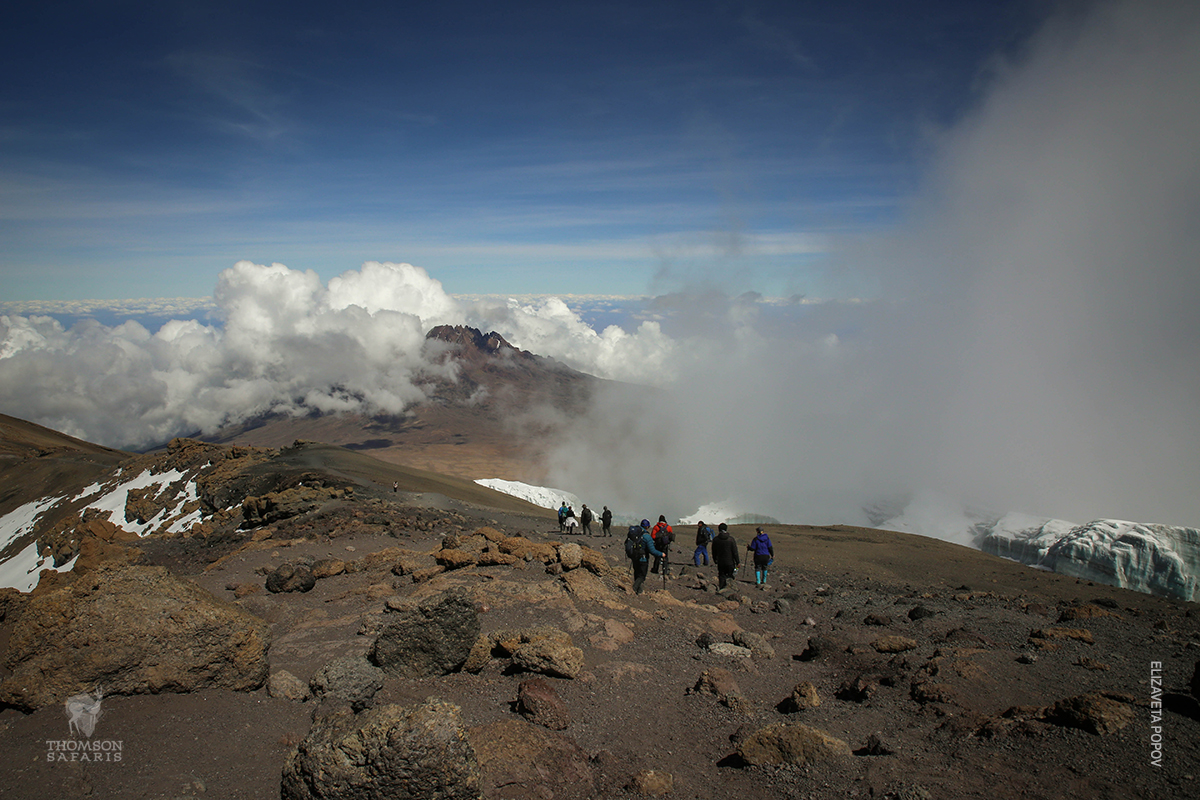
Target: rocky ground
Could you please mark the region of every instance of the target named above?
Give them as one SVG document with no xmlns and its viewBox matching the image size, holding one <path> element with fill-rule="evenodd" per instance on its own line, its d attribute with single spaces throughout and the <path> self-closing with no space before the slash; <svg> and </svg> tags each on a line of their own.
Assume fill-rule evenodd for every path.
<svg viewBox="0 0 1200 800">
<path fill-rule="evenodd" d="M 0 797 L 229 798 L 409 796 L 382 785 L 403 768 L 390 765 L 361 790 L 333 786 L 336 769 L 314 759 L 335 751 L 370 773 L 370 763 L 388 764 L 388 749 L 369 745 L 372 730 L 450 731 L 433 761 L 444 783 L 410 783 L 411 796 L 458 797 L 464 785 L 490 798 L 634 797 L 1158 798 L 1195 796 L 1200 766 L 1200 713 L 1196 702 L 1200 628 L 1195 606 L 1075 581 L 932 540 L 856 528 L 772 527 L 778 555 L 765 591 L 741 573 L 732 591 L 717 594 L 713 568 L 682 567 L 667 581 L 652 575 L 642 596 L 631 593 L 620 537 L 562 537 L 550 517 L 491 509 L 431 493 L 411 494 L 359 477 L 354 490 L 224 536 L 144 538 L 133 566 L 103 567 L 34 598 L 5 596 L 0 624 L 3 768 Z M 120 760 L 48 760 L 54 741 L 85 738 L 68 728 L 64 693 L 108 686 L 91 741 L 120 742 Z M 1162 671 L 1161 767 L 1155 765 L 1153 718 L 1158 661 Z M 450 654 L 449 674 L 409 668 Z M 199 625 L 191 646 L 169 638 L 187 625 Z M 175 577 L 195 582 L 216 600 L 176 586 Z M 692 530 L 676 531 L 689 557 Z M 358 750 L 335 738 L 350 729 Z"/>
</svg>

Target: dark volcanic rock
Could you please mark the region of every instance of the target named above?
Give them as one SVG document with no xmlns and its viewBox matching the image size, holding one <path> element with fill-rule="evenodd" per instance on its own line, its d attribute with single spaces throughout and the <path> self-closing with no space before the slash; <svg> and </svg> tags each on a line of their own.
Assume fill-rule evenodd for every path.
<svg viewBox="0 0 1200 800">
<path fill-rule="evenodd" d="M 459 707 L 431 697 L 418 706 L 385 705 L 356 716 L 346 710 L 317 721 L 302 742 L 286 757 L 280 793 L 283 800 L 382 800 L 402 799 L 476 800 L 481 796 L 479 763 L 461 721 Z"/>
<path fill-rule="evenodd" d="M 371 661 L 393 676 L 415 678 L 443 675 L 461 668 L 479 636 L 481 628 L 474 602 L 465 592 L 452 590 L 428 599 L 416 607 L 396 612 L 376 640 L 370 654 Z"/>
<path fill-rule="evenodd" d="M 277 568 L 268 576 L 265 584 L 268 591 L 273 593 L 292 592 L 296 591 L 303 592 L 310 591 L 316 585 L 316 579 L 310 566 L 306 564 L 298 563 L 296 564 L 284 564 Z"/>
<path fill-rule="evenodd" d="M 238 607 L 219 600 L 193 582 L 180 580 L 161 567 L 121 566 L 97 568 L 68 586 L 31 598 L 14 626 L 4 663 L 13 672 L 0 685 L 0 701 L 29 711 L 102 686 L 105 694 L 152 694 L 162 692 L 189 692 L 211 687 L 248 691 L 260 687 L 267 677 L 270 633 L 266 623 Z"/>
</svg>

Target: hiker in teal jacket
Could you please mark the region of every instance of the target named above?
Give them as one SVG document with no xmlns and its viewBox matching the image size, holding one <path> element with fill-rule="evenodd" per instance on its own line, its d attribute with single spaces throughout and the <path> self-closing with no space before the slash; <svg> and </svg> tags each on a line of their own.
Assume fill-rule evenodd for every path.
<svg viewBox="0 0 1200 800">
<path fill-rule="evenodd" d="M 650 522 L 644 518 L 639 526 L 631 526 L 628 531 L 625 545 L 627 557 L 633 562 L 633 586 L 635 593 L 640 594 L 648 573 L 649 563 L 649 556 L 653 555 L 658 558 L 663 558 L 665 554 L 656 547 L 654 539 L 650 533 Z"/>
</svg>

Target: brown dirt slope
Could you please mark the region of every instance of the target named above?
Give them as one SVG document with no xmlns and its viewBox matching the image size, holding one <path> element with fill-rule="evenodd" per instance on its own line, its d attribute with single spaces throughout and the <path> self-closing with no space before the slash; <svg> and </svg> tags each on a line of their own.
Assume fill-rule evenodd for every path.
<svg viewBox="0 0 1200 800">
<path fill-rule="evenodd" d="M 129 458 L 132 454 L 83 441 L 27 421 L 0 414 L 0 514 L 4 514 L 33 499 L 77 490 Z"/>
</svg>

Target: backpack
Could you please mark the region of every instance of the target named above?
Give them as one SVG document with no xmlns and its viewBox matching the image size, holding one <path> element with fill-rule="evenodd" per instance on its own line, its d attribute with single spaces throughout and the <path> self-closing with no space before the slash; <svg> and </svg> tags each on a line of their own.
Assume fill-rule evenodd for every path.
<svg viewBox="0 0 1200 800">
<path fill-rule="evenodd" d="M 646 549 L 645 544 L 642 538 L 642 529 L 638 526 L 631 526 L 628 531 L 625 545 L 625 549 L 627 558 L 637 561 L 645 560 L 646 556 Z"/>
<path fill-rule="evenodd" d="M 707 545 L 713 538 L 713 533 L 711 528 L 707 526 L 698 530 L 696 538 L 696 545 L 698 546 Z"/>
</svg>

